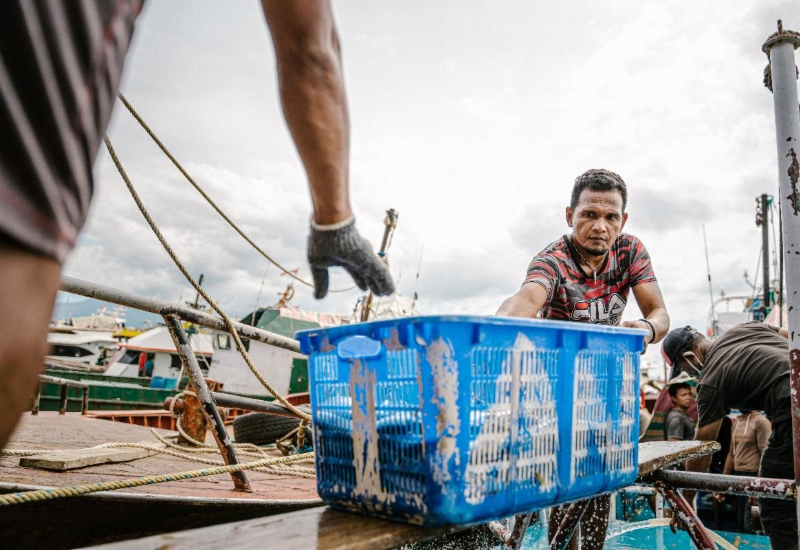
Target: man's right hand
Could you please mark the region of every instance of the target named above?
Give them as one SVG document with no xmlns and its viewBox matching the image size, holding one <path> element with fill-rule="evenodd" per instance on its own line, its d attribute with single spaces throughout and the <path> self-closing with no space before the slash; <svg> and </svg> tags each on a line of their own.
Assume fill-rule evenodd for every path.
<svg viewBox="0 0 800 550">
<path fill-rule="evenodd" d="M 308 241 L 308 258 L 314 283 L 314 296 L 318 299 L 324 298 L 328 291 L 329 282 L 328 267 L 341 266 L 348 272 L 361 290 L 369 289 L 379 296 L 392 294 L 395 289 L 389 270 L 384 263 L 373 251 L 368 241 L 359 234 L 355 227 L 355 218 L 342 223 L 329 226 L 312 225 Z"/>
</svg>

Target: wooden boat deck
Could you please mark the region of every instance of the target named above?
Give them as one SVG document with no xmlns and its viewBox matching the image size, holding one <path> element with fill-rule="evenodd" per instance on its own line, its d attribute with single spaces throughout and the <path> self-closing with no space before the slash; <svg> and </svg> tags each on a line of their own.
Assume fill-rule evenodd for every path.
<svg viewBox="0 0 800 550">
<path fill-rule="evenodd" d="M 51 549 L 68 548 L 145 536 L 171 531 L 259 517 L 321 505 L 314 479 L 247 471 L 253 493 L 234 492 L 231 477 L 227 474 L 87 495 L 0 507 L 0 547 L 45 547 Z M 112 442 L 159 443 L 147 427 L 92 418 L 75 413 L 62 414 L 42 412 L 37 416 L 25 414 L 5 449 L 12 450 L 80 449 Z M 0 457 L 0 493 L 97 483 L 208 468 L 212 466 L 171 456 L 158 454 L 128 462 L 103 464 L 63 472 L 21 467 L 19 456 Z M 219 454 L 207 454 L 206 458 L 221 460 Z M 313 469 L 313 462 L 296 463 Z M 242 462 L 256 460 L 250 457 L 239 457 Z M 156 430 L 163 435 L 175 434 L 166 430 Z"/>
<path fill-rule="evenodd" d="M 414 549 L 461 548 L 489 548 L 497 546 L 498 542 L 483 526 L 430 528 L 408 525 L 395 522 L 327 508 L 316 508 L 270 517 L 230 523 L 105 545 L 101 547 L 107 550 L 140 550 L 147 549 L 194 550 L 200 546 L 205 550 L 263 550 L 267 539 L 271 548 L 314 548 L 318 550 L 356 550 L 367 548 L 374 550 L 387 550 L 423 540 L 423 545 L 413 545 Z M 640 475 L 693 458 L 714 453 L 718 448 L 718 443 L 694 441 L 672 442 L 661 441 L 640 444 L 639 471 Z"/>
<path fill-rule="evenodd" d="M 158 444 L 158 440 L 152 435 L 149 428 L 88 417 L 77 414 L 59 415 L 55 413 L 42 412 L 37 416 L 25 415 L 6 447 L 7 450 L 28 449 L 78 449 L 114 442 L 138 443 L 143 442 Z M 27 486 L 60 487 L 102 482 L 206 468 L 211 466 L 163 454 L 159 454 L 133 461 L 98 465 L 63 472 L 19 467 L 19 457 L 0 457 L 0 483 Z M 221 499 L 319 501 L 315 480 L 291 476 L 283 476 L 248 471 L 247 475 L 253 489 L 252 493 L 236 492 L 229 474 L 125 489 L 125 493 Z M 313 460 L 295 464 L 313 468 Z M 207 454 L 205 458 L 221 460 L 218 454 Z M 157 430 L 163 435 L 175 434 L 165 430 Z M 240 457 L 242 463 L 256 458 Z M 210 433 L 208 443 L 214 443 Z M 282 456 L 276 450 L 274 456 Z"/>
</svg>

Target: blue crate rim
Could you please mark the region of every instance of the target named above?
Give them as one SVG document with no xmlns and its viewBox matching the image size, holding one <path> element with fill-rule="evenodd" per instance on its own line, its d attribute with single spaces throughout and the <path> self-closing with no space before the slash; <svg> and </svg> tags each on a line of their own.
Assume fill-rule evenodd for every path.
<svg viewBox="0 0 800 550">
<path fill-rule="evenodd" d="M 426 316 L 416 316 L 327 327 L 321 327 L 303 330 L 295 332 L 295 339 L 300 340 L 330 333 L 341 335 L 353 332 L 361 333 L 372 329 L 402 325 L 429 323 L 468 323 L 482 325 L 507 326 L 521 328 L 533 328 L 565 330 L 569 331 L 590 332 L 601 334 L 640 336 L 650 336 L 650 330 L 615 326 L 601 325 L 590 323 L 561 320 L 528 319 L 524 318 L 469 315 L 430 315 Z"/>
</svg>

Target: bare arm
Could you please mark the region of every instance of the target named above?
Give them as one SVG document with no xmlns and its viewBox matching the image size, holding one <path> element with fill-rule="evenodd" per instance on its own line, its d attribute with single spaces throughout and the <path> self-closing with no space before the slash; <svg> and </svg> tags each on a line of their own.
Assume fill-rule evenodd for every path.
<svg viewBox="0 0 800 550">
<path fill-rule="evenodd" d="M 307 174 L 314 208 L 314 221 L 320 224 L 333 224 L 350 218 L 352 214 L 348 191 L 349 119 L 343 77 L 340 47 L 329 0 L 286 1 L 282 0 L 262 0 L 263 11 L 274 43 L 284 116 Z"/>
<path fill-rule="evenodd" d="M 734 470 L 733 442 L 733 438 L 731 438 L 731 443 L 729 447 L 729 451 L 726 457 L 725 463 L 724 465 L 723 474 L 728 475 L 732 475 Z"/>
<path fill-rule="evenodd" d="M 657 281 L 653 281 L 634 286 L 632 290 L 638 306 L 645 319 L 652 323 L 655 334 L 653 340 L 646 343 L 655 343 L 664 338 L 669 331 L 670 319 Z M 623 327 L 641 328 L 651 332 L 651 330 L 647 323 L 640 320 L 622 322 Z"/>
<path fill-rule="evenodd" d="M 523 285 L 517 293 L 505 300 L 496 313 L 497 316 L 520 317 L 535 318 L 547 301 L 547 293 L 541 285 L 536 283 L 528 283 Z"/>
</svg>

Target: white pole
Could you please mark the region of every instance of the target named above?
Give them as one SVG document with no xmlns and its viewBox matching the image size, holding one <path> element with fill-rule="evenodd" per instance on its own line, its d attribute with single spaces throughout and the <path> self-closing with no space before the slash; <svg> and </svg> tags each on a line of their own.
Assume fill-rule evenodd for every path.
<svg viewBox="0 0 800 550">
<path fill-rule="evenodd" d="M 798 103 L 797 76 L 794 51 L 800 44 L 800 33 L 783 30 L 781 21 L 778 21 L 778 31 L 769 37 L 762 49 L 769 56 L 775 116 L 781 210 L 784 223 L 784 251 L 786 274 L 790 369 L 792 423 L 793 427 L 794 465 L 795 481 L 800 480 L 800 390 L 800 298 L 796 294 L 800 287 L 800 174 L 800 107 Z M 800 499 L 798 499 L 797 513 L 800 527 Z"/>
</svg>

